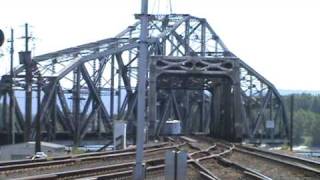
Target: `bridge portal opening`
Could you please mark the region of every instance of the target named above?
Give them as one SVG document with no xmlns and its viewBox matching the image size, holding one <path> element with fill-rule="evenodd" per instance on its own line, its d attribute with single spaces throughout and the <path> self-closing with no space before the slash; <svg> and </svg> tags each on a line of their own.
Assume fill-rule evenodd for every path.
<svg viewBox="0 0 320 180">
<path fill-rule="evenodd" d="M 239 113 L 236 104 L 240 95 L 237 95 L 237 83 L 235 83 L 237 70 L 235 70 L 235 61 L 230 59 L 195 57 L 172 57 L 156 56 L 151 58 L 151 62 L 149 78 L 149 125 L 149 133 L 155 136 L 159 136 L 164 123 L 171 119 L 176 119 L 181 121 L 182 133 L 187 135 L 193 133 L 204 133 L 209 134 L 214 137 L 230 140 L 239 140 L 241 137 L 241 127 L 239 123 Z"/>
</svg>

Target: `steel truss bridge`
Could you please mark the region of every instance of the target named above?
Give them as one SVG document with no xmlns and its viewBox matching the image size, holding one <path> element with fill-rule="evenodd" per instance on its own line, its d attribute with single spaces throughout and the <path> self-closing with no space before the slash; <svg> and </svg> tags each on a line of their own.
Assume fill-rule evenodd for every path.
<svg viewBox="0 0 320 180">
<path fill-rule="evenodd" d="M 171 14 L 169 15 L 149 15 L 148 38 L 149 55 L 147 71 L 148 73 L 146 107 L 137 107 L 137 65 L 139 49 L 140 22 L 135 23 L 114 37 L 34 57 L 29 65 L 23 64 L 14 69 L 13 78 L 8 74 L 1 77 L 0 96 L 4 106 L 2 113 L 1 131 L 10 142 L 13 135 L 23 135 L 25 141 L 35 138 L 35 119 L 40 117 L 41 125 L 41 130 L 47 141 L 53 140 L 61 133 L 73 138 L 75 144 L 79 144 L 83 139 L 92 136 L 111 134 L 113 122 L 120 120 L 128 121 L 128 133 L 135 135 L 136 117 L 137 108 L 145 108 L 147 114 L 146 118 L 148 137 L 156 137 L 161 135 L 161 129 L 166 121 L 170 119 L 176 119 L 181 120 L 184 135 L 198 132 L 209 133 L 214 137 L 223 138 L 229 140 L 254 139 L 285 140 L 289 136 L 288 121 L 284 105 L 279 93 L 272 83 L 266 79 L 229 50 L 205 19 L 185 14 Z M 34 115 L 31 108 L 36 109 L 35 101 L 36 93 L 41 90 L 41 100 L 38 112 Z M 18 92 L 25 93 L 25 103 L 17 100 Z M 273 127 L 268 129 L 268 122 Z M 9 118 L 10 111 L 14 117 Z M 9 104 L 14 104 L 10 110 Z M 12 91 L 14 96 L 9 98 Z"/>
</svg>

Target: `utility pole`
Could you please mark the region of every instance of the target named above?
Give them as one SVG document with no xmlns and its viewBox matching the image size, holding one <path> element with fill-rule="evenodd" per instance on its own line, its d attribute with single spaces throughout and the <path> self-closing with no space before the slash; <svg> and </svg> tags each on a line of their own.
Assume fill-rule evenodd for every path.
<svg viewBox="0 0 320 180">
<path fill-rule="evenodd" d="M 24 140 L 25 142 L 29 141 L 30 137 L 30 133 L 32 117 L 32 78 L 33 80 L 32 73 L 32 64 L 31 53 L 28 46 L 30 37 L 29 38 L 28 25 L 26 22 L 25 27 L 25 36 L 23 37 L 25 40 L 25 53 L 24 57 L 25 57 L 24 62 L 26 69 L 26 75 L 25 79 L 26 83 L 25 90 L 25 95 L 26 99 L 25 104 L 25 117 L 24 136 Z"/>
<path fill-rule="evenodd" d="M 134 180 L 143 180 L 145 172 L 144 171 L 143 156 L 144 156 L 143 152 L 144 148 L 144 139 L 145 135 L 144 131 L 145 125 L 145 114 L 146 86 L 146 82 L 147 78 L 146 77 L 147 69 L 148 47 L 147 37 L 148 35 L 148 0 L 141 0 L 141 11 L 140 18 L 141 24 L 140 41 L 139 50 L 138 73 L 138 96 L 137 119 L 137 130 L 136 143 L 137 141 L 136 148 L 136 163 L 134 175 Z"/>
<path fill-rule="evenodd" d="M 9 102 L 10 106 L 9 120 L 8 133 L 8 142 L 12 141 L 10 142 L 13 144 L 15 144 L 15 140 L 14 123 L 14 115 L 15 109 L 14 92 L 13 86 L 14 80 L 13 64 L 14 52 L 14 31 L 15 30 L 11 29 L 11 39 L 9 40 L 10 44 L 10 98 Z"/>
</svg>

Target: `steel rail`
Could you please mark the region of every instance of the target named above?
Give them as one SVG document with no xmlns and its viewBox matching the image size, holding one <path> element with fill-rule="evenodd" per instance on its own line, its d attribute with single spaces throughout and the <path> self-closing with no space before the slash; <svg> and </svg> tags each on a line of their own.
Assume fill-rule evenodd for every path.
<svg viewBox="0 0 320 180">
<path fill-rule="evenodd" d="M 17 165 L 34 163 L 50 161 L 57 160 L 61 160 L 78 158 L 92 156 L 104 155 L 121 153 L 126 152 L 131 152 L 135 151 L 135 148 L 127 148 L 127 149 L 111 151 L 101 152 L 93 152 L 75 155 L 60 156 L 44 159 L 37 159 L 31 160 L 33 159 L 20 160 L 2 161 L 0 161 L 0 168 L 4 166 L 13 165 Z M 168 143 L 158 143 L 160 144 L 151 145 L 147 145 L 145 146 L 145 150 L 154 148 L 158 148 L 163 147 L 169 145 Z"/>
<path fill-rule="evenodd" d="M 4 172 L 7 174 L 11 172 L 9 171 L 16 173 L 19 171 L 26 171 L 29 169 L 39 168 L 43 169 L 44 167 L 49 168 L 60 165 L 62 165 L 66 166 L 75 163 L 79 163 L 91 161 L 101 161 L 111 159 L 119 159 L 125 157 L 132 156 L 136 155 L 134 151 L 124 152 L 120 152 L 118 151 L 117 153 L 103 154 L 100 153 L 97 155 L 94 154 L 90 156 L 75 156 L 69 159 L 57 160 L 53 160 L 37 162 L 24 164 L 17 164 L 2 166 L 0 166 L 0 172 Z M 165 147 L 146 149 L 145 152 L 148 156 L 148 153 L 152 153 L 161 151 L 165 151 L 171 149 L 175 149 L 179 146 L 166 146 L 168 147 Z"/>
<path fill-rule="evenodd" d="M 251 147 L 240 145 L 236 145 L 236 147 L 240 149 L 244 149 L 249 151 L 252 152 L 256 152 L 262 154 L 268 155 L 269 156 L 273 156 L 281 159 L 284 160 L 292 161 L 293 162 L 319 170 L 320 170 L 320 162 L 318 161 L 313 160 L 300 157 L 288 155 L 286 154 L 282 154 L 275 152 L 265 150 L 253 147 Z"/>
<path fill-rule="evenodd" d="M 244 150 L 239 148 L 235 148 L 234 151 L 236 151 L 245 154 L 251 155 L 257 157 L 258 157 L 271 161 L 286 165 L 294 168 L 302 169 L 302 170 L 317 174 L 318 175 L 320 175 L 320 170 L 318 169 L 313 168 L 303 164 L 295 162 L 293 159 L 289 160 L 290 159 L 283 160 L 285 159 L 280 159 L 279 156 L 273 156 L 267 155 L 257 152 L 251 152 L 247 150 Z"/>
</svg>

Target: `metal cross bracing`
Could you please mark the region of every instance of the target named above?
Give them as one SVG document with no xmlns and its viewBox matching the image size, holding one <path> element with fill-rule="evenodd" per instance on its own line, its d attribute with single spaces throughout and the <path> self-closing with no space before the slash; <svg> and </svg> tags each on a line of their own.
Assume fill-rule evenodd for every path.
<svg viewBox="0 0 320 180">
<path fill-rule="evenodd" d="M 219 37 L 205 19 L 199 18 L 186 14 L 171 14 L 169 15 L 148 15 L 148 45 L 149 49 L 147 95 L 146 104 L 148 135 L 154 137 L 159 135 L 164 122 L 169 119 L 178 119 L 182 121 L 183 132 L 187 134 L 195 132 L 205 132 L 210 133 L 214 136 L 229 139 L 236 139 L 247 138 L 253 140 L 259 138 L 275 140 L 282 140 L 288 137 L 288 122 L 284 105 L 278 92 L 271 83 L 240 59 L 230 52 Z M 77 145 L 89 134 L 97 135 L 111 133 L 113 121 L 124 120 L 129 123 L 128 133 L 134 134 L 137 106 L 137 65 L 139 50 L 140 23 L 138 21 L 113 38 L 106 39 L 34 57 L 33 58 L 32 72 L 34 77 L 32 81 L 34 91 L 36 91 L 37 77 L 41 77 L 42 96 L 40 117 L 42 131 L 49 140 L 53 140 L 58 133 L 65 133 L 72 137 Z M 15 98 L 15 126 L 14 130 L 17 134 L 23 133 L 26 128 L 32 130 L 26 135 L 31 138 L 35 136 L 35 120 L 29 125 L 25 122 L 21 103 Z M 23 64 L 15 68 L 13 81 L 15 96 L 24 89 L 25 85 L 26 68 Z M 1 100 L 6 107 L 10 90 L 11 75 L 5 75 L 1 78 L 0 91 Z M 0 124 L 3 132 L 10 133 L 9 120 L 5 114 Z M 267 121 L 274 121 L 274 128 L 267 128 Z M 3 115 L 7 112 L 9 108 L 3 108 Z"/>
</svg>

